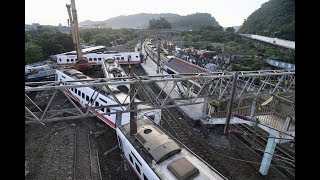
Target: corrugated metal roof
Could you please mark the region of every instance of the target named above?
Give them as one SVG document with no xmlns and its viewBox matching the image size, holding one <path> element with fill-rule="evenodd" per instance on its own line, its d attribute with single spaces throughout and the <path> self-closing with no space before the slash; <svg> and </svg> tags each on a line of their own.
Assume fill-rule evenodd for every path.
<svg viewBox="0 0 320 180">
<path fill-rule="evenodd" d="M 176 58 L 172 58 L 166 62 L 165 65 L 178 73 L 206 73 L 210 72 L 209 70 L 202 68 L 196 65 L 190 63 L 181 59 Z"/>
</svg>

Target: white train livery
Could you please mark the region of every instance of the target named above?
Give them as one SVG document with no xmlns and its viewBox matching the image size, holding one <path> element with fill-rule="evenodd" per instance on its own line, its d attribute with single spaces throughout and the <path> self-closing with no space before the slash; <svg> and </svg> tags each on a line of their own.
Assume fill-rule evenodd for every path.
<svg viewBox="0 0 320 180">
<path fill-rule="evenodd" d="M 122 111 L 122 108 L 118 106 L 119 107 L 105 108 L 107 107 L 96 108 L 92 108 L 94 107 L 110 105 L 116 105 L 118 104 L 111 94 L 106 93 L 106 88 L 103 86 L 99 93 L 90 87 L 79 87 L 75 88 L 64 88 L 64 91 L 72 98 L 86 108 L 89 108 L 90 112 L 96 114 L 101 120 L 114 129 L 118 126 L 122 124 L 127 124 L 130 119 L 130 112 L 122 113 L 102 115 L 103 113 L 107 113 L 119 111 Z M 55 76 L 56 81 L 61 81 L 61 84 L 66 85 L 70 85 L 72 84 L 63 81 L 81 80 L 92 79 L 81 72 L 74 69 L 64 69 L 62 70 L 56 70 L 56 78 Z M 113 93 L 121 103 L 129 103 L 130 99 L 126 93 L 121 92 L 118 88 L 110 87 Z M 82 82 L 73 82 L 72 85 L 79 85 L 84 83 Z"/>
<path fill-rule="evenodd" d="M 185 180 L 189 179 L 200 180 L 222 180 L 227 178 L 225 177 L 212 167 L 201 159 L 195 154 L 164 131 L 157 125 L 147 117 L 143 115 L 142 119 L 137 120 L 137 133 L 133 136 L 130 135 L 130 124 L 121 125 L 116 128 L 118 143 L 121 150 L 127 162 L 139 178 L 143 180 Z"/>
<path fill-rule="evenodd" d="M 103 61 L 103 59 L 108 58 L 114 58 L 117 62 L 119 64 L 139 64 L 140 62 L 140 52 L 109 52 L 103 51 L 105 52 L 85 52 L 84 51 L 83 56 L 87 58 L 88 62 L 93 65 L 101 65 Z M 71 65 L 77 62 L 77 56 L 75 52 L 69 52 L 71 53 L 66 53 L 54 55 L 50 57 L 51 59 L 52 60 L 56 62 L 59 66 L 66 66 Z"/>
</svg>

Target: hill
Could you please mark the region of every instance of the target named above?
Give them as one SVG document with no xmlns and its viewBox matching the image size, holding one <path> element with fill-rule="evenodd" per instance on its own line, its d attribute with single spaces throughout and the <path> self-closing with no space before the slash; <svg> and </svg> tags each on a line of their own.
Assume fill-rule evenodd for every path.
<svg viewBox="0 0 320 180">
<path fill-rule="evenodd" d="M 295 0 L 271 0 L 261 5 L 261 7 L 251 14 L 245 21 L 242 26 L 239 30 L 239 33 L 245 33 L 256 34 L 265 36 L 274 37 L 273 36 L 278 38 L 290 40 L 295 40 Z"/>
<path fill-rule="evenodd" d="M 147 28 L 149 24 L 149 20 L 154 19 L 158 19 L 162 17 L 169 21 L 171 24 L 173 29 L 198 29 L 202 26 L 220 26 L 218 22 L 210 14 L 206 13 L 197 13 L 189 15 L 183 16 L 176 14 L 169 13 L 151 14 L 145 13 L 136 14 L 125 16 L 119 16 L 108 19 L 104 21 L 91 21 L 89 20 L 79 23 L 79 27 L 109 27 L 114 29 L 125 28 L 143 29 Z"/>
</svg>

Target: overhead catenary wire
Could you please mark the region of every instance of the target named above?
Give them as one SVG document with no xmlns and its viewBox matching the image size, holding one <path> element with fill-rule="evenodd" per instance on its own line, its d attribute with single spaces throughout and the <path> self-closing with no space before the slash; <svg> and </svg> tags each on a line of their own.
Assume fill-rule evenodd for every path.
<svg viewBox="0 0 320 180">
<path fill-rule="evenodd" d="M 218 154 L 224 157 L 237 161 L 245 162 L 250 163 L 257 164 L 261 164 L 261 162 L 257 162 L 243 159 L 241 159 L 229 156 L 216 151 L 212 149 L 210 149 L 210 151 L 214 151 L 213 152 Z M 278 165 L 270 164 L 272 166 L 279 167 L 287 169 L 295 170 L 295 169 L 288 167 Z"/>
</svg>

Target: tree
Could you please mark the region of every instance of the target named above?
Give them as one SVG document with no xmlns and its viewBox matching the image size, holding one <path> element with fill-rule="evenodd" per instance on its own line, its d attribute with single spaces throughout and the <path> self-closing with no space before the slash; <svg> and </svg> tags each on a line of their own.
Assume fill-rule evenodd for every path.
<svg viewBox="0 0 320 180">
<path fill-rule="evenodd" d="M 39 46 L 33 43 L 25 43 L 25 64 L 27 64 L 42 60 L 43 60 L 44 57 L 42 48 Z"/>
<path fill-rule="evenodd" d="M 217 31 L 223 31 L 223 27 L 221 26 L 202 26 L 201 25 L 200 30 L 204 30 Z"/>
<path fill-rule="evenodd" d="M 227 26 L 226 31 L 231 32 L 235 32 L 235 29 L 232 27 L 228 27 Z"/>
<path fill-rule="evenodd" d="M 172 29 L 171 23 L 170 23 L 164 18 L 160 17 L 159 19 L 153 19 L 149 20 L 149 25 L 148 29 Z"/>
<path fill-rule="evenodd" d="M 116 39 L 114 35 L 100 34 L 96 34 L 98 35 L 93 36 L 90 42 L 93 44 L 98 45 L 103 45 L 107 46 L 111 43 L 110 42 Z"/>
<path fill-rule="evenodd" d="M 25 43 L 32 43 L 37 46 L 41 47 L 42 51 L 43 58 L 47 58 L 51 55 L 60 53 L 67 52 L 74 50 L 71 34 L 66 34 L 61 32 L 56 28 L 39 26 L 37 30 L 27 31 L 25 33 Z"/>
<path fill-rule="evenodd" d="M 289 40 L 295 40 L 295 1 L 291 0 L 269 0 L 269 1 L 261 5 L 261 7 L 251 14 L 243 23 L 240 29 L 239 28 L 239 33 L 259 34 L 265 36 L 272 36 L 277 33 L 277 37 Z"/>
</svg>

